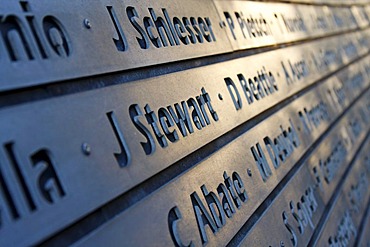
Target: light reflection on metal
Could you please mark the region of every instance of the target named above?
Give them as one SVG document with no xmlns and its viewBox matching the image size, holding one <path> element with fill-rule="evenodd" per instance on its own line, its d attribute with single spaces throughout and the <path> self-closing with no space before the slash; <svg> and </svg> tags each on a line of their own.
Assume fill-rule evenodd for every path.
<svg viewBox="0 0 370 247">
<path fill-rule="evenodd" d="M 203 244 L 211 246 L 225 246 L 246 222 L 252 214 L 290 170 L 318 136 L 325 132 L 326 127 L 330 125 L 337 114 L 330 112 L 328 121 L 324 120 L 324 107 L 327 97 L 319 92 L 326 92 L 326 87 L 332 87 L 335 83 L 330 80 L 293 102 L 240 137 L 191 170 L 125 211 L 100 228 L 73 246 L 89 246 L 94 243 L 100 245 L 110 238 L 110 246 L 139 244 L 145 246 L 156 241 L 167 246 L 173 244 L 170 232 L 180 237 L 183 243 L 192 243 L 196 246 Z M 322 184 L 312 191 L 306 193 L 317 193 L 317 212 L 311 220 L 316 225 L 342 174 L 369 130 L 370 119 L 362 119 L 359 113 L 359 109 L 366 109 L 365 101 L 369 103 L 369 90 L 339 121 L 300 169 L 280 194 L 278 198 L 252 229 L 251 238 L 247 236 L 243 246 L 253 246 L 258 243 L 266 246 L 275 244 L 282 240 L 288 242 L 290 236 L 281 217 L 283 210 L 289 210 L 289 199 L 298 202 L 310 186 L 314 189 L 316 183 L 315 176 L 311 175 L 313 167 L 319 164 L 319 159 L 326 159 L 337 148 L 339 152 L 346 151 L 337 162 L 341 165 L 328 185 L 324 183 L 325 175 L 320 173 Z M 305 135 L 302 119 L 299 115 L 299 110 L 306 106 L 308 111 L 321 104 L 320 126 Z M 256 152 L 259 157 L 263 152 L 268 163 L 257 165 L 251 148 L 259 150 L 257 142 L 262 146 L 261 152 Z M 349 122 L 355 119 L 362 126 L 361 133 L 348 128 Z M 284 131 L 288 132 L 285 140 L 266 142 L 267 138 L 276 138 Z M 303 244 L 309 240 L 311 229 L 306 228 L 304 237 L 298 238 Z M 174 207 L 181 213 L 181 217 L 171 219 L 170 212 Z M 145 239 L 136 231 L 137 227 L 147 234 Z M 280 157 L 272 150 L 281 148 Z M 233 185 L 233 187 L 225 190 L 220 189 L 224 186 Z M 262 165 L 266 179 L 260 174 Z M 274 165 L 272 156 L 280 161 Z M 247 168 L 251 169 L 252 177 L 247 174 Z M 208 176 L 211 169 L 213 176 Z M 269 237 L 265 236 L 267 228 Z M 275 148 L 270 143 L 276 143 Z M 326 104 L 330 109 L 330 102 Z M 227 200 L 227 196 L 234 199 Z M 123 231 L 125 235 L 118 235 Z M 162 231 L 167 228 L 171 230 Z M 182 188 L 180 192 L 177 188 Z"/>
</svg>

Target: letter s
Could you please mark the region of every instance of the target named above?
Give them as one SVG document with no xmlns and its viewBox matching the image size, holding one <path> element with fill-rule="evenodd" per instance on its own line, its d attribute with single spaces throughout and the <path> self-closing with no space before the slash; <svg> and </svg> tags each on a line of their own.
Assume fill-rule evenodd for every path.
<svg viewBox="0 0 370 247">
<path fill-rule="evenodd" d="M 146 155 L 150 155 L 154 153 L 156 149 L 155 143 L 153 138 L 150 132 L 149 131 L 139 119 L 140 116 L 143 116 L 139 106 L 136 104 L 134 104 L 129 107 L 129 113 L 132 121 L 135 126 L 140 132 L 146 138 L 147 142 L 141 142 L 141 144 L 143 148 Z"/>
<path fill-rule="evenodd" d="M 149 41 L 147 36 L 144 30 L 138 23 L 135 19 L 136 18 L 138 18 L 138 14 L 135 8 L 130 6 L 126 8 L 126 12 L 129 20 L 133 26 L 140 34 L 142 38 L 136 37 L 137 40 L 139 44 L 142 49 L 148 49 L 149 47 Z"/>
<path fill-rule="evenodd" d="M 285 211 L 283 211 L 282 215 L 283 221 L 285 226 L 292 236 L 291 241 L 294 247 L 298 246 L 297 245 L 297 237 L 294 231 L 292 226 L 288 223 L 288 217 Z"/>
</svg>

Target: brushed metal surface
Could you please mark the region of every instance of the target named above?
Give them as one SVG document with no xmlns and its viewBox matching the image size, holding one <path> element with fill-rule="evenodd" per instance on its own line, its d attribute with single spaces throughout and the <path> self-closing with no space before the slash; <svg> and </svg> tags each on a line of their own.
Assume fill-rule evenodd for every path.
<svg viewBox="0 0 370 247">
<path fill-rule="evenodd" d="M 93 2 L 85 0 L 76 2 L 52 2 L 43 0 L 37 1 L 14 1 L 6 0 L 0 7 L 0 12 L 3 18 L 0 24 L 0 75 L 0 91 L 10 90 L 66 80 L 126 70 L 141 67 L 199 57 L 230 52 L 234 49 L 252 48 L 273 45 L 326 35 L 353 29 L 358 26 L 349 7 L 335 7 L 252 2 L 246 1 L 215 1 L 218 11 L 211 0 L 199 1 L 194 0 L 170 2 L 163 0 L 143 3 L 138 0 L 121 1 L 111 0 Z M 237 40 L 233 39 L 224 14 L 228 11 L 243 11 L 246 18 L 251 18 L 258 23 L 252 21 L 249 27 L 251 38 L 244 39 L 240 30 L 235 29 Z M 297 31 L 301 26 L 301 18 L 307 30 Z M 290 32 L 286 28 L 286 22 L 290 23 Z M 234 17 L 235 27 L 239 25 Z M 264 20 L 269 27 L 264 28 Z M 360 26 L 366 26 L 366 20 Z M 265 31 L 268 35 L 262 35 Z M 76 9 L 80 10 L 72 13 Z"/>
<path fill-rule="evenodd" d="M 180 177 L 174 178 L 171 182 L 127 210 L 80 241 L 74 246 L 88 246 L 92 244 L 116 246 L 130 246 L 136 244 L 141 246 L 156 245 L 173 245 L 173 238 L 185 245 L 192 243 L 197 246 L 207 243 L 207 246 L 225 246 L 245 222 L 265 199 L 301 156 L 310 146 L 328 127 L 338 114 L 325 94 L 328 89 L 336 85 L 337 81 L 330 80 L 303 96 L 265 120 L 231 143 Z M 230 177 L 236 173 L 240 178 L 237 182 L 230 182 L 238 185 L 242 180 L 246 194 L 247 200 L 243 201 L 241 196 L 239 207 L 235 206 L 235 212 L 219 222 L 216 227 L 205 226 L 203 232 L 197 222 L 195 204 L 196 192 L 208 212 L 207 204 L 212 204 L 212 199 L 208 198 L 206 202 L 202 193 L 214 192 L 218 198 L 223 198 L 218 190 L 225 179 L 226 175 Z M 273 138 L 281 134 L 283 130 L 287 130 L 289 126 L 296 131 L 297 136 L 295 140 L 299 140 L 300 144 L 275 167 L 264 144 L 264 139 L 268 137 Z M 306 132 L 299 117 L 299 111 L 306 107 L 308 111 L 322 102 L 328 106 L 328 118 L 322 117 L 319 125 Z M 252 146 L 256 148 L 257 142 L 260 143 L 271 173 L 264 180 L 260 174 L 260 169 L 256 162 L 251 150 Z M 328 140 L 332 141 L 337 133 L 344 131 L 342 126 L 347 126 L 347 121 L 357 115 L 357 111 L 362 108 L 370 93 L 369 91 L 342 120 Z M 353 149 L 361 141 L 366 131 L 364 130 L 358 138 L 353 140 Z M 220 219 L 223 219 L 216 207 L 211 205 Z M 170 221 L 173 212 L 177 212 L 177 216 Z M 145 237 L 138 233 L 137 229 L 145 233 Z M 173 229 L 171 239 L 171 230 L 164 231 L 163 229 Z M 222 206 L 227 209 L 224 200 Z M 306 174 L 307 180 L 311 177 Z M 323 145 L 328 147 L 328 142 Z M 120 235 L 120 231 L 126 233 Z M 351 135 L 346 130 L 346 134 Z"/>
<path fill-rule="evenodd" d="M 243 246 L 257 246 L 279 245 L 282 243 L 286 246 L 307 246 L 318 223 L 323 214 L 326 207 L 337 186 L 360 144 L 369 130 L 369 119 L 363 122 L 357 107 L 362 108 L 367 108 L 367 104 L 361 102 L 347 115 L 341 121 L 329 135 L 318 147 L 289 182 L 274 201 L 271 202 L 271 206 L 257 222 L 240 244 Z M 359 119 L 362 127 L 361 133 L 355 135 L 349 130 L 350 122 L 354 118 Z M 370 146 L 370 141 L 367 140 L 361 151 L 361 158 L 368 154 Z M 320 167 L 325 161 L 327 166 Z M 269 229 L 268 233 L 268 237 L 266 237 L 266 229 Z"/>
<path fill-rule="evenodd" d="M 0 27 L 3 32 L 0 41 L 0 77 L 0 91 L 7 90 L 93 75 L 101 74 L 157 64 L 222 53 L 231 52 L 231 47 L 224 30 L 220 28 L 218 15 L 211 0 L 199 1 L 194 0 L 186 1 L 167 1 L 163 0 L 147 2 L 135 0 L 121 1 L 117 0 L 95 1 L 84 0 L 78 1 L 47 1 L 43 0 L 17 1 L 5 0 L 0 7 L 0 13 L 3 18 L 0 23 Z M 25 30 L 20 33 L 19 26 Z M 33 24 L 26 18 L 31 18 Z M 164 33 L 160 37 L 159 32 Z M 29 46 L 29 50 L 24 49 Z"/>
<path fill-rule="evenodd" d="M 368 151 L 370 147 L 370 145 L 368 145 L 358 158 L 346 179 L 340 193 L 326 216 L 325 223 L 318 236 L 312 243 L 317 246 L 342 244 L 342 246 L 354 246 L 356 238 L 359 234 L 359 227 L 362 219 L 367 208 L 370 197 L 369 183 L 370 181 L 370 165 L 369 161 L 370 159 Z"/>
<path fill-rule="evenodd" d="M 281 50 L 160 77 L 83 93 L 55 98 L 4 109 L 0 111 L 2 131 L 1 142 L 4 148 L 0 152 L 0 162 L 8 184 L 15 184 L 8 189 L 15 199 L 13 210 L 8 210 L 5 217 L 6 221 L 0 234 L 8 237 L 0 240 L 21 243 L 27 243 L 36 241 L 67 225 L 157 173 L 198 148 L 312 83 L 329 72 L 352 60 L 352 55 L 349 60 L 342 47 L 357 42 L 356 35 L 350 34 L 339 39 L 335 37 Z M 195 124 L 198 119 L 198 128 L 203 114 L 199 113 L 192 124 L 194 132 L 183 138 L 180 131 L 181 127 L 173 126 L 170 131 L 176 129 L 179 140 L 173 143 L 168 139 L 166 148 L 161 147 L 145 117 L 137 114 L 139 110 L 144 113 L 146 104 L 155 111 L 162 107 L 175 107 L 175 103 L 208 101 L 207 92 L 213 109 L 217 114 L 217 118 L 206 103 L 199 103 L 198 108 L 205 108 L 210 123 L 199 130 Z M 237 83 L 236 75 L 242 72 L 246 79 L 256 77 L 265 69 L 276 75 L 276 80 L 279 90 L 248 105 L 245 98 L 242 109 L 236 110 L 224 79 L 230 76 Z M 334 112 L 338 115 L 368 84 L 365 66 L 369 66 L 367 57 L 362 62 L 349 67 L 346 71 L 343 83 L 333 78 L 333 82 L 327 82 L 333 87 L 322 90 L 345 90 L 346 97 L 332 98 L 342 104 Z M 30 186 L 31 196 L 36 198 L 28 207 L 20 187 L 13 182 L 18 179 L 12 170 L 13 163 L 19 163 L 27 177 L 23 178 Z M 281 62 L 288 66 L 289 61 L 298 65 L 294 78 L 291 71 L 289 85 L 285 78 Z M 330 124 L 326 123 L 310 137 L 311 142 Z M 49 179 L 43 178 L 42 183 L 37 179 L 43 173 L 53 176 Z M 28 232 L 47 224 L 50 226 L 42 231 Z M 67 215 L 60 217 L 66 208 L 75 208 Z M 311 54 L 317 54 L 317 65 L 313 65 Z M 350 86 L 354 87 L 353 94 L 345 89 Z M 143 145 L 146 141 L 151 141 L 154 146 Z M 146 128 L 148 139 L 143 135 L 144 129 L 142 125 Z M 270 129 L 266 122 L 261 129 Z M 238 88 L 241 96 L 245 97 L 242 89 Z M 331 56 L 326 57 L 320 56 L 328 52 Z M 358 74 L 362 74 L 362 80 L 358 81 Z M 19 211 L 18 215 L 13 212 L 15 207 Z M 23 238 L 13 232 L 23 233 Z M 304 63 L 310 68 L 299 67 Z M 135 128 L 134 122 L 141 128 Z M 88 202 L 81 205 L 81 200 Z M 276 134 L 280 131 L 277 125 Z M 171 90 L 163 90 L 170 86 Z M 269 181 L 279 181 L 273 178 Z"/>
</svg>

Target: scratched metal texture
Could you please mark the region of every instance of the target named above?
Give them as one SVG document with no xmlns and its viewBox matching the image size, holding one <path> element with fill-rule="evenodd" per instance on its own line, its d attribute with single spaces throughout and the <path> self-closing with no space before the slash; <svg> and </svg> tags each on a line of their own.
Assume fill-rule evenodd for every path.
<svg viewBox="0 0 370 247">
<path fill-rule="evenodd" d="M 346 197 L 355 187 L 354 174 L 367 174 L 364 170 L 352 172 L 366 156 L 370 103 L 369 99 L 370 67 L 369 59 L 370 35 L 369 22 L 370 6 L 361 5 L 366 1 L 315 1 L 319 5 L 248 1 L 151 1 L 119 0 L 61 2 L 31 1 L 5 1 L 0 4 L 0 147 L 0 246 L 108 246 L 183 246 L 288 245 L 293 243 L 283 220 L 282 211 L 289 212 L 289 200 L 298 201 L 309 185 L 316 183 L 313 168 L 332 152 L 335 144 L 344 143 L 346 154 L 330 184 L 322 183 L 323 191 L 318 188 L 318 209 L 312 215 L 312 222 L 305 222 L 305 231 L 296 238 L 297 244 L 321 245 L 337 232 L 347 206 L 357 228 L 356 236 L 351 236 L 349 243 L 363 245 L 368 239 L 365 213 L 368 194 L 358 205 Z M 140 48 L 140 35 L 126 14 L 134 8 L 138 16 L 133 19 L 143 28 L 143 18 L 150 15 L 151 9 L 165 20 L 164 7 L 171 18 L 181 17 L 209 18 L 216 40 L 184 44 L 155 48 L 152 41 L 147 40 L 147 49 Z M 203 193 L 214 192 L 226 180 L 225 175 L 234 179 L 234 189 L 242 180 L 247 199 L 236 206 L 231 216 L 222 215 L 220 208 L 204 199 Z M 264 141 L 266 137 L 275 138 L 289 131 L 296 132 L 299 143 L 286 158 L 273 157 Z M 168 115 L 160 117 L 158 110 L 169 109 L 183 103 L 188 109 L 193 132 L 181 135 L 181 123 L 170 123 Z M 192 199 L 195 191 L 207 210 L 217 212 L 212 216 L 213 232 L 209 224 L 201 234 Z M 257 29 L 241 31 L 236 14 L 270 24 L 270 35 L 254 36 Z M 169 146 L 161 147 L 145 113 L 145 106 L 149 106 L 157 115 L 159 131 Z M 262 73 L 273 75 L 269 93 L 260 88 L 245 92 Z M 306 30 L 287 30 L 282 17 L 304 21 Z M 260 167 L 252 153 L 258 142 L 266 158 L 265 168 Z M 171 141 L 164 132 L 165 124 L 178 134 L 178 141 Z M 316 110 L 317 105 L 322 111 L 319 116 L 306 115 L 306 126 L 299 113 Z M 225 11 L 233 17 L 234 33 L 230 31 L 230 19 L 225 18 Z M 287 152 L 281 145 L 276 144 L 274 151 Z M 151 150 L 143 148 L 146 141 L 151 143 Z M 207 114 L 210 122 L 201 123 Z"/>
</svg>

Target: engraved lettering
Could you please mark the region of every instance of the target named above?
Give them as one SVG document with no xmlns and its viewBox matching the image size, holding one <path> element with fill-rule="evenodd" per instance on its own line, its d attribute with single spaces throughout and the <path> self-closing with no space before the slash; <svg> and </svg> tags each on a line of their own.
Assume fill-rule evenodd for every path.
<svg viewBox="0 0 370 247">
<path fill-rule="evenodd" d="M 124 137 L 123 134 L 122 130 L 119 125 L 119 123 L 116 116 L 114 112 L 107 112 L 107 116 L 112 127 L 117 140 L 120 148 L 120 153 L 115 153 L 114 155 L 120 167 L 124 167 L 130 164 L 131 162 L 131 155 L 130 153 Z"/>
<path fill-rule="evenodd" d="M 31 10 L 28 1 L 20 1 L 21 8 L 25 17 L 26 18 L 12 14 L 6 15 L 4 16 L 0 15 L 0 33 L 10 60 L 13 62 L 28 61 L 38 59 L 48 59 L 51 55 L 50 50 L 54 54 L 62 58 L 70 57 L 71 51 L 71 42 L 68 34 L 61 22 L 53 16 L 49 15 L 43 17 L 40 23 L 30 10 Z M 41 27 L 37 24 L 41 23 Z"/>
<path fill-rule="evenodd" d="M 195 129 L 201 130 L 211 124 L 211 120 L 217 121 L 219 120 L 218 115 L 212 105 L 211 98 L 205 89 L 203 87 L 199 96 L 189 98 L 188 100 L 165 107 L 161 107 L 157 110 L 152 110 L 150 105 L 146 104 L 144 107 L 146 123 L 149 125 L 154 134 L 156 141 L 162 149 L 169 146 L 170 143 L 174 143 L 179 140 L 180 136 L 185 137 L 195 132 Z M 149 155 L 154 153 L 156 145 L 151 134 L 148 129 L 139 119 L 143 114 L 139 105 L 135 104 L 136 105 L 131 105 L 129 110 L 132 121 L 137 129 L 142 133 L 147 140 L 147 142 L 141 143 L 146 154 Z"/>
<path fill-rule="evenodd" d="M 118 39 L 113 38 L 113 40 L 115 44 L 118 51 L 126 51 L 127 49 L 127 42 L 121 25 L 114 10 L 112 6 L 108 6 L 106 7 L 108 11 L 112 22 L 116 30 L 116 33 L 118 37 Z M 131 19 L 130 20 L 131 22 Z"/>
<path fill-rule="evenodd" d="M 180 220 L 182 219 L 182 215 L 180 211 L 177 206 L 175 206 L 169 211 L 168 218 L 168 225 L 170 233 L 172 240 L 176 247 L 192 247 L 195 245 L 194 244 L 191 240 L 189 244 L 185 245 L 181 239 L 180 235 L 177 229 L 177 225 Z"/>
</svg>

